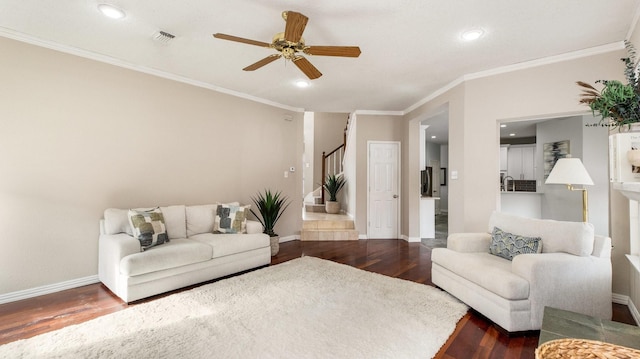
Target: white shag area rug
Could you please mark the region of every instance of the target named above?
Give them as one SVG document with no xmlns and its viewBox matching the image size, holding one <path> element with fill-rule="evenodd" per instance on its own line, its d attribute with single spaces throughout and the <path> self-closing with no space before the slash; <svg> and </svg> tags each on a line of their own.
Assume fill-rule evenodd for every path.
<svg viewBox="0 0 640 359">
<path fill-rule="evenodd" d="M 162 298 L 59 330 L 0 346 L 0 358 L 432 358 L 454 330 L 457 322 L 467 312 L 467 307 L 449 295 L 430 286 L 397 279 L 312 257 L 301 258 L 258 270 Z"/>
</svg>

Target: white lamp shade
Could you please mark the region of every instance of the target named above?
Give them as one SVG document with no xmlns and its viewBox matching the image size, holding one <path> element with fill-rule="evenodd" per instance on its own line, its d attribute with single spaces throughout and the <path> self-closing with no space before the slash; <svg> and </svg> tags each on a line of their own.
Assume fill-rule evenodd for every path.
<svg viewBox="0 0 640 359">
<path fill-rule="evenodd" d="M 579 158 L 563 158 L 558 160 L 544 183 L 547 184 L 581 185 L 592 185 L 594 184 L 586 169 Z"/>
</svg>

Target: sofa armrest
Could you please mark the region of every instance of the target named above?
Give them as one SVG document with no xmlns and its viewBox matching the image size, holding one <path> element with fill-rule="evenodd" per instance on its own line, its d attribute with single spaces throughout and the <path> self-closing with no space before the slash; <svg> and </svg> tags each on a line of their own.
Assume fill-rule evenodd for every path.
<svg viewBox="0 0 640 359">
<path fill-rule="evenodd" d="M 263 233 L 263 229 L 262 225 L 259 221 L 251 220 L 247 220 L 246 227 L 247 234 L 256 234 Z"/>
<path fill-rule="evenodd" d="M 455 233 L 448 236 L 447 241 L 447 248 L 459 252 L 465 252 L 469 253 L 476 252 L 488 252 L 491 239 L 491 235 L 488 233 Z"/>
<path fill-rule="evenodd" d="M 599 235 L 595 235 L 594 240 L 594 247 L 592 255 L 596 257 L 603 258 L 611 258 L 611 252 L 612 248 L 611 243 L 611 238 L 609 237 Z"/>
<path fill-rule="evenodd" d="M 116 293 L 118 286 L 118 278 L 120 271 L 120 265 L 122 258 L 135 253 L 139 253 L 141 249 L 139 241 L 133 237 L 125 233 L 121 233 L 112 235 L 102 234 L 99 238 L 99 280 Z"/>
<path fill-rule="evenodd" d="M 566 253 L 542 253 L 540 254 L 524 254 L 514 257 L 512 264 L 512 272 L 526 279 L 529 283 L 529 299 L 531 303 L 532 323 L 536 328 L 541 326 L 544 307 L 547 306 L 581 313 L 605 319 L 610 319 L 612 314 L 612 277 L 611 262 L 609 258 L 600 258 L 592 256 L 578 256 Z"/>
</svg>

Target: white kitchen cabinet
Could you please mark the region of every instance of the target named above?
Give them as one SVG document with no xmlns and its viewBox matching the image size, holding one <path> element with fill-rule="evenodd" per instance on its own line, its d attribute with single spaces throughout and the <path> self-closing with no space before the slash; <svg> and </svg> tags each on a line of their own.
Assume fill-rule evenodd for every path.
<svg viewBox="0 0 640 359">
<path fill-rule="evenodd" d="M 516 180 L 535 180 L 535 145 L 514 145 L 509 147 L 508 152 L 508 160 L 507 175 Z"/>
<path fill-rule="evenodd" d="M 500 171 L 503 172 L 507 172 L 508 166 L 508 151 L 509 145 L 501 145 L 500 150 Z"/>
</svg>

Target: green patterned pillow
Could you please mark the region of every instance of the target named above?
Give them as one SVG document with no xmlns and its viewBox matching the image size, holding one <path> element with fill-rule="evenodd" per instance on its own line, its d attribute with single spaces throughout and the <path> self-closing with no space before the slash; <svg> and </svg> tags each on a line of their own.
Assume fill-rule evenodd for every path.
<svg viewBox="0 0 640 359">
<path fill-rule="evenodd" d="M 516 255 L 528 253 L 542 253 L 542 241 L 540 237 L 527 237 L 506 232 L 497 227 L 494 227 L 490 244 L 489 251 L 491 254 L 499 256 L 509 260 L 512 260 Z"/>
<path fill-rule="evenodd" d="M 245 206 L 241 206 L 228 204 L 219 204 L 217 208 L 214 224 L 214 233 L 246 233 L 246 228 L 247 216 L 249 212 L 249 205 Z"/>
<path fill-rule="evenodd" d="M 128 216 L 132 231 L 134 237 L 140 241 L 141 251 L 164 243 L 169 241 L 162 212 L 159 207 L 149 210 L 138 210 L 130 209 L 128 212 Z"/>
</svg>

